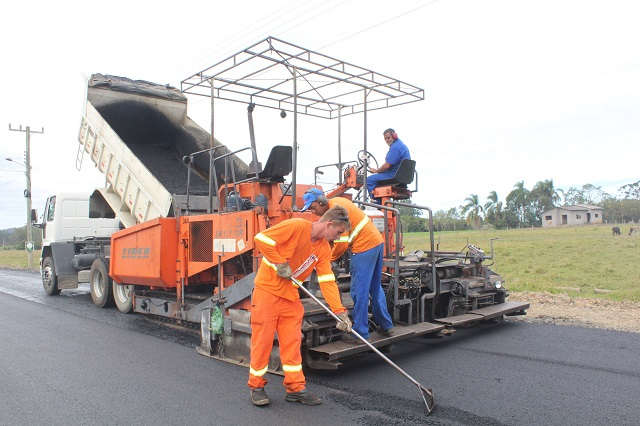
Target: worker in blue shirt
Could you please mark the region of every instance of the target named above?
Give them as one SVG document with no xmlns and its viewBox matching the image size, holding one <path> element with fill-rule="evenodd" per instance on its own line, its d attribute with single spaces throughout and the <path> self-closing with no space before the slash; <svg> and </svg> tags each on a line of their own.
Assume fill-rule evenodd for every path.
<svg viewBox="0 0 640 426">
<path fill-rule="evenodd" d="M 385 163 L 378 168 L 369 168 L 369 172 L 373 174 L 367 177 L 367 189 L 371 198 L 373 198 L 372 190 L 377 186 L 379 181 L 392 178 L 395 174 L 402 160 L 407 159 L 411 159 L 410 153 L 408 147 L 399 139 L 397 134 L 394 129 L 388 128 L 383 133 L 384 139 L 389 148 L 385 158 Z M 380 199 L 374 199 L 375 202 L 380 203 Z"/>
</svg>

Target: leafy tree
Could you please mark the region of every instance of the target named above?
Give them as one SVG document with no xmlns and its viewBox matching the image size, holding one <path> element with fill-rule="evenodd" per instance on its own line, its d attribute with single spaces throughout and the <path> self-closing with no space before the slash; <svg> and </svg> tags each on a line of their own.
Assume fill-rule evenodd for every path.
<svg viewBox="0 0 640 426">
<path fill-rule="evenodd" d="M 399 205 L 397 205 L 394 207 L 399 210 L 401 218 L 410 217 L 419 217 L 423 214 L 423 210 L 411 207 Z M 415 204 L 410 200 L 404 200 L 400 202 L 411 205 Z"/>
<path fill-rule="evenodd" d="M 0 244 L 6 248 L 24 250 L 27 239 L 27 234 L 26 225 L 19 228 L 11 228 L 3 230 L 0 230 Z M 32 228 L 32 236 L 36 250 L 42 247 L 42 235 L 40 230 L 36 228 Z"/>
<path fill-rule="evenodd" d="M 428 219 L 419 217 L 423 214 L 423 210 L 415 208 L 408 206 L 397 205 L 395 206 L 399 211 L 401 220 L 403 227 L 403 232 L 423 232 L 428 231 Z M 411 200 L 402 201 L 402 202 L 411 205 L 413 204 Z"/>
<path fill-rule="evenodd" d="M 611 196 L 600 188 L 588 183 L 582 186 L 580 189 L 571 187 L 564 194 L 565 201 L 563 205 L 588 204 L 597 205 Z"/>
<path fill-rule="evenodd" d="M 633 183 L 627 184 L 619 188 L 619 192 L 621 192 L 624 196 L 624 198 L 633 199 L 640 199 L 640 180 Z"/>
<path fill-rule="evenodd" d="M 522 227 L 522 225 L 526 220 L 528 216 L 527 213 L 529 209 L 529 197 L 530 191 L 524 187 L 524 181 L 520 181 L 515 184 L 513 189 L 507 196 L 506 200 L 508 209 L 515 213 L 518 219 L 518 227 Z"/>
<path fill-rule="evenodd" d="M 459 213 L 457 208 L 450 208 L 448 211 L 440 210 L 434 213 L 434 226 L 435 230 L 442 231 L 455 231 L 469 229 L 468 223 L 463 219 L 461 217 Z"/>
</svg>

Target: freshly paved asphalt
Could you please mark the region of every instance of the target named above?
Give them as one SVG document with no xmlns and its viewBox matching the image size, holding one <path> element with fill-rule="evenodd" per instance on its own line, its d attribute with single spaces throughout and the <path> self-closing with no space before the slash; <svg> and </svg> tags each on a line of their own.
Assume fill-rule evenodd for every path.
<svg viewBox="0 0 640 426">
<path fill-rule="evenodd" d="M 441 339 L 416 339 L 395 345 L 389 357 L 420 383 L 433 389 L 438 407 L 432 416 L 426 417 L 419 389 L 372 353 L 348 363 L 339 371 L 308 371 L 308 388 L 323 397 L 325 403 L 314 408 L 285 402 L 281 376 L 270 376 L 267 390 L 273 402 L 265 409 L 251 406 L 246 385 L 247 369 L 200 356 L 194 351 L 199 337 L 158 323 L 142 315 L 122 315 L 115 309 L 96 309 L 85 287 L 53 297 L 45 296 L 37 273 L 0 270 L 0 425 L 126 425 L 202 424 L 223 425 L 325 425 L 344 424 L 391 425 L 637 425 L 640 418 L 640 334 L 506 321 L 458 331 L 452 336 Z"/>
</svg>

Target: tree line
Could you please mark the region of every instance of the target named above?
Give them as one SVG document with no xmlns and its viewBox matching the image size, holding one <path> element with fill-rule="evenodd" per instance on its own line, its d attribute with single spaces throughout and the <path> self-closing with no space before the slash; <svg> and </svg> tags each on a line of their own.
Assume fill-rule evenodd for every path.
<svg viewBox="0 0 640 426">
<path fill-rule="evenodd" d="M 527 189 L 523 181 L 517 182 L 504 201 L 500 201 L 496 191 L 491 191 L 484 201 L 476 194 L 471 194 L 464 200 L 465 204 L 445 210 L 434 211 L 434 228 L 438 231 L 480 229 L 484 226 L 490 226 L 496 229 L 542 226 L 541 213 L 556 207 L 584 204 L 597 205 L 604 209 L 604 221 L 611 223 L 640 223 L 640 180 L 620 187 L 618 191 L 620 195 L 616 197 L 591 184 L 586 184 L 579 188 L 572 187 L 565 191 L 554 187 L 553 180 L 544 180 L 536 183 L 531 190 Z M 399 207 L 404 232 L 423 232 L 428 230 L 428 220 L 422 217 L 422 211 L 413 207 Z M 0 230 L 0 238 L 3 248 L 23 249 L 27 233 L 25 227 Z M 33 227 L 32 233 L 36 249 L 41 248 L 41 231 Z"/>
<path fill-rule="evenodd" d="M 25 226 L 0 230 L 0 243 L 2 249 L 15 249 L 24 250 L 27 239 L 27 227 L 26 223 Z M 40 229 L 33 227 L 32 230 L 32 236 L 36 250 L 41 249 L 42 241 L 42 234 Z"/>
<path fill-rule="evenodd" d="M 552 179 L 537 182 L 530 190 L 525 187 L 524 181 L 516 182 L 511 192 L 501 201 L 496 191 L 491 191 L 483 201 L 477 194 L 470 194 L 460 206 L 434 212 L 434 227 L 436 231 L 453 230 L 480 229 L 484 226 L 490 226 L 496 229 L 531 227 L 542 227 L 542 213 L 554 208 L 579 204 L 587 204 L 603 207 L 604 222 L 617 223 L 640 222 L 640 180 L 620 187 L 618 191 L 620 195 L 616 197 L 591 184 L 586 184 L 579 188 L 572 187 L 565 191 L 554 187 Z M 421 210 L 401 206 L 400 212 L 405 232 L 422 232 L 428 230 L 428 220 L 421 217 Z"/>
</svg>

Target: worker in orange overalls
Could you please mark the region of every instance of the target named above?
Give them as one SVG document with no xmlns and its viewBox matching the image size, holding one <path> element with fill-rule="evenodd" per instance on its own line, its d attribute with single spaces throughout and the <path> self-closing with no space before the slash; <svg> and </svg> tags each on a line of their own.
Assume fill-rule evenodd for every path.
<svg viewBox="0 0 640 426">
<path fill-rule="evenodd" d="M 381 285 L 384 241 L 380 232 L 366 214 L 350 200 L 342 197 L 327 199 L 321 190 L 316 188 L 311 188 L 303 194 L 304 205 L 301 211 L 309 210 L 320 216 L 335 206 L 342 206 L 348 211 L 351 224 L 351 233 L 346 233 L 334 244 L 331 257 L 331 261 L 337 261 L 347 249 L 351 248 L 350 267 L 351 281 L 350 292 L 354 305 L 352 312 L 353 322 L 353 330 L 366 340 L 370 339 L 369 326 L 369 302 L 371 298 L 371 309 L 374 321 L 377 325 L 377 333 L 382 337 L 390 337 L 394 334 L 392 320 L 387 308 L 386 297 Z M 353 334 L 345 334 L 342 338 L 343 342 L 352 343 L 360 342 Z"/>
<path fill-rule="evenodd" d="M 301 328 L 305 309 L 300 300 L 298 290 L 289 278 L 294 277 L 302 282 L 316 269 L 321 290 L 332 311 L 341 319 L 336 328 L 346 333 L 352 330 L 347 311 L 341 303 L 339 291 L 330 263 L 331 249 L 329 243 L 351 228 L 346 209 L 339 207 L 328 210 L 316 223 L 300 218 L 286 220 L 257 234 L 254 240 L 263 257 L 255 278 L 255 286 L 252 297 L 251 324 L 252 330 L 249 381 L 251 400 L 254 405 L 263 406 L 268 404 L 269 400 L 264 388 L 267 383 L 265 376 L 273 345 L 274 333 L 277 332 L 286 393 L 286 402 L 300 402 L 307 405 L 319 405 L 322 399 L 306 391 L 306 381 L 302 369 L 301 342 L 302 335 Z"/>
</svg>

